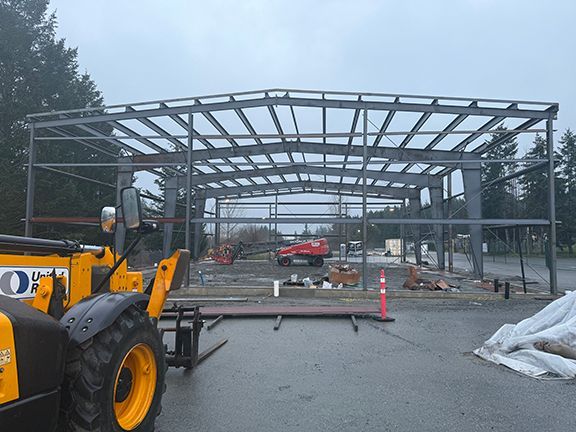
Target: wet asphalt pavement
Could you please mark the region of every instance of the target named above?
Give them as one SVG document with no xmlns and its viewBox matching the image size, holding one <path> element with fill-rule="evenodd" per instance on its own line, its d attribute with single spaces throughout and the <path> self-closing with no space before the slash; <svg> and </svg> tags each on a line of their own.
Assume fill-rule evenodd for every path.
<svg viewBox="0 0 576 432">
<path fill-rule="evenodd" d="M 349 319 L 318 319 L 284 318 L 280 330 L 273 331 L 273 318 L 245 319 L 227 318 L 210 331 L 203 330 L 201 349 L 226 336 L 229 342 L 192 372 L 171 369 L 167 375 L 167 390 L 156 428 L 159 432 L 218 431 L 550 431 L 568 431 L 576 429 L 574 382 L 544 382 L 522 376 L 503 367 L 487 363 L 469 354 L 506 322 L 516 322 L 533 314 L 549 303 L 542 301 L 499 301 L 476 304 L 467 301 L 397 300 L 390 305 L 390 314 L 398 320 L 394 323 L 380 323 L 359 318 L 359 332 L 355 334 Z"/>
</svg>

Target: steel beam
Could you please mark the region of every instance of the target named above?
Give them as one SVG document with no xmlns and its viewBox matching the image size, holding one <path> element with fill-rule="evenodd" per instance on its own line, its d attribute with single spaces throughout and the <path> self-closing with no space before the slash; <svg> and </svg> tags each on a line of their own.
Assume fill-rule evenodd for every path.
<svg viewBox="0 0 576 432">
<path fill-rule="evenodd" d="M 374 163 L 385 163 L 389 165 L 393 165 L 411 163 L 423 163 L 437 165 L 462 165 L 480 163 L 488 164 L 492 163 L 503 164 L 532 163 L 537 163 L 541 162 L 548 163 L 547 159 L 482 159 L 478 157 L 474 159 L 463 159 L 456 162 L 449 160 L 435 160 L 432 162 L 424 160 L 417 161 L 393 160 L 379 161 Z M 362 165 L 361 161 L 348 162 L 338 161 L 325 161 L 291 162 L 262 162 L 261 166 L 271 167 L 302 166 L 327 166 L 356 165 Z M 135 164 L 131 162 L 127 162 L 122 164 L 117 162 L 111 163 L 51 163 L 36 163 L 35 167 L 116 167 L 122 165 L 129 165 L 134 168 Z M 213 168 L 219 166 L 251 166 L 251 163 L 239 162 L 204 162 L 200 161 L 202 168 L 208 167 Z M 140 161 L 136 167 L 140 169 L 143 167 L 155 167 L 159 166 L 158 162 L 147 163 Z M 181 162 L 166 162 L 161 165 L 165 167 L 176 166 L 182 166 Z M 429 175 L 429 169 L 414 174 L 423 175 Z M 195 166 L 194 171 L 200 174 L 206 173 Z M 442 174 L 435 174 L 432 176 L 442 177 Z"/>
<path fill-rule="evenodd" d="M 138 121 L 153 131 L 162 136 L 166 136 L 166 139 L 174 145 L 176 151 L 182 151 L 185 147 L 181 141 L 169 133 L 161 127 L 152 121 L 146 118 L 139 118 Z M 129 106 L 125 110 L 132 112 L 137 111 L 133 107 Z M 141 135 L 140 138 L 144 138 Z"/>
<path fill-rule="evenodd" d="M 478 153 L 484 153 L 508 140 L 517 136 L 543 120 L 540 119 L 530 119 L 513 129 L 509 130 L 505 132 L 500 131 L 498 138 L 491 142 L 485 142 L 471 151 Z"/>
<path fill-rule="evenodd" d="M 140 155 L 145 154 L 137 149 L 125 143 L 120 140 L 108 135 L 106 135 L 101 131 L 93 126 L 86 125 L 78 125 L 78 128 L 85 131 L 98 138 L 110 143 L 123 150 L 133 155 Z M 159 176 L 163 176 L 162 171 L 151 169 L 146 169 Z M 168 168 L 168 171 L 177 172 L 174 168 Z"/>
<path fill-rule="evenodd" d="M 420 117 L 412 128 L 410 132 L 404 139 L 400 144 L 399 148 L 405 148 L 410 142 L 414 138 L 415 133 L 419 132 L 425 123 L 430 117 L 434 111 L 425 111 Z M 431 104 L 433 106 L 438 105 L 438 100 L 434 99 Z"/>
<path fill-rule="evenodd" d="M 214 159 L 221 159 L 225 157 L 238 157 L 267 154 L 277 154 L 291 152 L 299 152 L 313 154 L 324 154 L 363 157 L 363 146 L 357 145 L 348 146 L 340 144 L 299 141 L 287 141 L 234 147 L 194 150 L 193 155 L 194 160 L 199 161 Z M 460 161 L 470 159 L 477 159 L 479 155 L 467 153 L 455 153 L 450 151 L 440 150 L 402 149 L 387 147 L 371 147 L 367 149 L 368 158 L 375 158 L 392 159 L 396 162 L 400 161 L 409 163 L 413 160 L 434 162 L 438 160 L 445 164 L 453 166 Z M 166 163 L 177 163 L 183 161 L 184 153 L 172 152 L 174 153 L 142 155 L 134 156 L 135 169 L 148 169 L 150 165 L 137 166 L 139 164 L 147 164 L 156 163 L 161 166 Z"/>
<path fill-rule="evenodd" d="M 350 134 L 354 134 L 356 130 L 357 125 L 360 113 L 360 109 L 356 108 L 354 112 L 351 126 L 350 130 Z M 352 146 L 353 142 L 353 138 L 351 135 L 348 139 L 347 147 L 349 148 Z M 349 153 L 348 152 L 345 156 L 344 160 L 347 161 L 349 157 Z M 361 101 L 361 96 L 358 96 L 358 101 Z M 293 107 L 290 108 L 293 110 Z"/>
<path fill-rule="evenodd" d="M 353 198 L 358 197 L 358 193 L 349 192 L 341 190 L 339 191 L 335 191 L 325 190 L 325 188 L 319 189 L 309 188 L 305 189 L 302 187 L 298 188 L 294 187 L 284 191 L 280 190 L 258 191 L 254 192 L 248 191 L 242 194 L 233 195 L 239 198 L 246 199 L 251 199 L 264 197 L 287 196 L 301 194 L 313 194 L 333 196 L 340 195 Z M 381 194 L 368 193 L 368 197 L 372 199 L 376 199 L 388 201 L 395 201 L 396 199 L 380 195 Z M 288 205 L 293 203 L 284 203 Z"/>
<path fill-rule="evenodd" d="M 483 102 L 494 104 L 507 103 L 542 106 L 543 105 L 551 105 L 557 107 L 558 103 L 541 101 L 525 100 L 507 100 L 492 98 L 470 98 L 449 96 L 402 94 L 396 94 L 376 92 L 327 91 L 326 90 L 308 89 L 269 88 L 248 91 L 225 93 L 179 98 L 154 100 L 128 104 L 132 106 L 148 106 L 156 104 L 164 105 L 168 103 L 178 103 L 182 105 L 186 102 L 188 102 L 200 99 L 206 100 L 227 98 L 234 101 L 234 97 L 242 96 L 242 97 L 265 94 L 282 94 L 286 97 L 289 97 L 291 93 L 321 96 L 323 97 L 330 96 L 364 96 L 373 98 L 418 99 L 436 99 L 448 101 L 469 102 L 473 100 L 478 103 Z M 26 119 L 33 119 L 53 116 L 64 113 L 100 113 L 115 109 L 125 109 L 127 104 L 117 104 L 104 106 L 38 113 L 28 114 Z"/>
<path fill-rule="evenodd" d="M 76 136 L 70 135 L 67 131 L 56 128 L 49 128 L 48 130 L 53 133 L 60 136 L 54 137 L 43 137 L 36 140 L 48 141 L 53 139 L 53 138 L 57 139 L 61 138 L 65 140 L 72 140 L 83 145 L 87 147 L 95 150 L 102 154 L 103 154 L 112 158 L 116 158 L 117 154 L 112 152 L 107 149 L 101 147 L 93 142 L 92 138 L 84 139 Z"/>
<path fill-rule="evenodd" d="M 235 111 L 237 115 L 250 134 L 257 135 L 257 133 L 253 126 L 244 112 L 240 109 L 236 109 Z M 269 162 L 273 163 L 274 162 L 270 155 L 266 152 L 265 156 Z M 260 138 L 255 138 L 255 142 L 259 145 L 264 144 Z M 267 183 L 272 183 L 268 178 L 264 178 Z M 296 127 L 298 131 L 295 118 L 294 116 L 294 120 Z M 252 161 L 249 157 L 245 158 Z M 234 100 L 233 96 L 230 100 Z"/>
<path fill-rule="evenodd" d="M 188 139 L 188 125 L 186 121 L 182 119 L 179 115 L 172 115 L 168 116 L 172 120 L 186 131 L 186 135 L 181 137 Z M 206 139 L 199 137 L 200 133 L 192 127 L 192 133 L 197 141 L 201 144 L 208 148 L 214 148 L 214 146 Z M 207 163 L 206 165 L 212 169 L 218 172 L 222 172 L 222 170 L 217 166 Z M 186 161 L 188 156 L 187 151 L 182 151 L 182 160 Z M 167 105 L 163 104 L 160 104 L 160 107 L 167 108 Z M 239 184 L 235 180 L 234 183 Z"/>
<path fill-rule="evenodd" d="M 77 179 L 109 188 L 115 189 L 116 185 L 110 183 L 106 183 L 98 180 L 83 176 L 65 171 L 59 170 L 51 167 L 39 166 L 36 163 L 35 168 L 37 168 L 55 173 L 64 176 Z"/>
<path fill-rule="evenodd" d="M 379 135 L 376 136 L 372 145 L 373 147 L 377 147 L 382 139 L 385 135 L 383 135 L 387 130 L 393 119 L 396 113 L 396 111 L 389 111 L 386 116 L 380 128 L 379 129 Z M 401 100 L 399 98 L 395 98 L 395 102 L 397 103 Z"/>
<path fill-rule="evenodd" d="M 520 226 L 550 226 L 548 219 L 485 219 L 481 218 L 475 219 L 456 219 L 444 218 L 440 219 L 428 218 L 424 219 L 420 218 L 368 218 L 368 224 L 395 225 L 469 225 L 473 224 L 487 226 L 505 225 Z M 308 217 L 304 218 L 269 218 L 265 217 L 259 218 L 252 217 L 218 218 L 213 217 L 211 218 L 195 218 L 191 219 L 191 223 L 234 223 L 257 224 L 273 223 L 284 224 L 360 224 L 361 220 L 357 218 L 344 218 L 322 217 L 312 218 Z"/>
<path fill-rule="evenodd" d="M 308 133 L 284 133 L 280 131 L 276 133 L 232 134 L 202 134 L 197 136 L 198 140 L 204 139 L 225 140 L 231 140 L 284 139 L 294 139 L 298 140 L 307 139 L 350 138 L 357 138 L 362 137 L 362 133 L 334 132 Z M 457 130 L 451 131 L 444 130 L 424 130 L 398 131 L 379 133 L 381 132 L 370 132 L 366 134 L 370 137 L 375 136 L 401 136 L 434 135 L 441 136 L 454 135 L 477 134 L 505 134 L 511 132 L 506 130 L 490 129 Z M 114 136 L 118 141 L 139 139 L 156 140 L 184 139 L 187 135 L 172 135 L 168 134 L 146 135 L 142 135 L 132 132 L 132 134 L 123 136 Z M 96 140 L 101 139 L 94 136 L 79 136 L 75 137 L 47 137 L 37 138 L 37 140 L 49 141 L 64 140 L 62 141 L 86 139 L 87 140 Z M 516 132 L 516 134 L 529 133 L 537 133 L 546 132 L 546 129 L 523 129 Z M 52 131 L 55 129 L 48 129 Z"/>
<path fill-rule="evenodd" d="M 275 126 L 278 136 L 280 136 L 283 143 L 287 141 L 283 136 L 284 132 L 280 121 L 273 106 L 268 106 L 268 110 L 271 116 L 273 122 Z M 288 152 L 287 155 L 291 163 L 294 163 L 294 159 L 292 153 Z M 286 181 L 285 177 L 281 174 L 279 174 L 282 180 L 282 181 Z M 297 173 L 297 177 L 301 182 L 302 178 L 301 175 Z M 268 154 L 268 159 L 271 160 L 271 158 Z M 325 155 L 324 158 L 325 160 Z"/>
<path fill-rule="evenodd" d="M 311 166 L 307 166 L 301 165 L 286 166 L 267 168 L 263 168 L 252 170 L 243 170 L 239 172 L 200 174 L 194 175 L 194 183 L 197 185 L 214 183 L 235 178 L 253 178 L 280 175 L 297 174 L 319 175 L 341 177 L 349 177 L 358 178 L 363 174 L 363 170 L 355 169 L 348 169 L 333 167 Z M 366 170 L 366 176 L 368 178 L 424 187 L 437 186 L 441 184 L 441 178 L 431 175 L 424 175 L 411 173 L 386 172 L 371 170 Z"/>
<path fill-rule="evenodd" d="M 206 198 L 233 196 L 243 194 L 250 192 L 272 190 L 279 191 L 294 188 L 302 188 L 308 191 L 315 190 L 326 191 L 331 190 L 335 192 L 344 191 L 353 192 L 360 196 L 362 192 L 362 186 L 353 184 L 313 181 L 295 181 L 286 183 L 270 184 L 265 184 L 227 187 L 225 188 L 214 188 L 206 190 Z M 400 188 L 377 186 L 368 185 L 367 189 L 367 193 L 378 195 L 382 197 L 400 198 L 400 199 L 418 195 L 419 197 L 419 189 L 409 188 Z"/>
<path fill-rule="evenodd" d="M 512 109 L 488 107 L 476 107 L 445 104 L 438 104 L 434 105 L 409 102 L 361 101 L 341 99 L 321 99 L 300 97 L 274 96 L 232 101 L 207 103 L 164 108 L 143 109 L 133 112 L 122 112 L 108 113 L 92 116 L 50 120 L 38 120 L 34 122 L 37 129 L 52 127 L 119 121 L 124 120 L 184 114 L 188 112 L 197 113 L 260 107 L 277 106 L 292 106 L 340 109 L 361 109 L 390 111 L 447 114 L 458 115 L 462 114 L 491 117 L 500 116 L 514 118 L 532 118 L 547 119 L 549 115 L 548 110 L 522 109 Z"/>
<path fill-rule="evenodd" d="M 209 112 L 202 112 L 202 114 L 215 129 L 223 136 L 228 135 L 228 133 L 219 121 Z M 227 138 L 227 141 L 230 143 L 232 147 L 236 147 L 240 145 L 233 138 Z M 245 161 L 251 165 L 255 170 L 258 166 L 248 157 L 244 157 Z M 240 171 L 238 167 L 230 161 L 227 157 L 225 160 L 230 163 L 234 171 Z M 249 183 L 255 184 L 252 179 L 248 179 Z M 198 100 L 194 101 L 198 104 L 202 103 Z M 235 183 L 234 179 L 230 179 Z"/>
</svg>

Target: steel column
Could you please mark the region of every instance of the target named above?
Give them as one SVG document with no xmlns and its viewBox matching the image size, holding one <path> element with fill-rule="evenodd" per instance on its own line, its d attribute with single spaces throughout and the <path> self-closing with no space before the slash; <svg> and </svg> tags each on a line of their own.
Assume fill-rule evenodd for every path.
<svg viewBox="0 0 576 432">
<path fill-rule="evenodd" d="M 202 240 L 202 222 L 194 222 L 193 251 L 193 256 L 194 260 L 199 259 L 200 252 L 201 252 L 200 248 Z M 197 190 L 195 196 L 194 203 L 195 201 L 194 210 L 194 218 L 197 219 L 203 218 L 205 209 L 206 200 L 205 196 L 201 191 Z"/>
<path fill-rule="evenodd" d="M 176 177 L 170 177 L 165 179 L 164 192 L 164 218 L 176 218 L 176 207 L 178 191 L 178 181 Z M 170 256 L 172 247 L 173 231 L 174 223 L 164 223 L 163 240 L 163 254 L 164 258 L 168 258 Z"/>
<path fill-rule="evenodd" d="M 348 204 L 346 201 L 344 204 L 344 213 L 343 217 L 341 214 L 340 218 L 348 219 Z M 346 244 L 347 246 L 348 242 L 348 234 L 349 236 L 348 228 L 348 224 L 345 224 L 344 229 L 345 230 L 344 241 Z M 347 260 L 347 255 L 346 257 L 346 262 Z"/>
<path fill-rule="evenodd" d="M 33 229 L 32 220 L 34 212 L 35 172 L 34 164 L 36 161 L 35 132 L 34 123 L 30 123 L 30 132 L 28 165 L 27 182 L 26 202 L 25 225 L 25 236 L 29 237 L 33 236 Z"/>
<path fill-rule="evenodd" d="M 367 165 L 368 157 L 367 153 L 368 137 L 368 112 L 366 108 L 364 108 L 363 131 L 363 153 L 362 176 L 362 240 L 363 244 L 362 255 L 362 269 L 363 290 L 368 290 L 368 274 L 367 251 L 368 224 L 367 215 Z"/>
<path fill-rule="evenodd" d="M 193 161 L 192 157 L 193 147 L 193 115 L 189 110 L 187 123 L 188 127 L 187 134 L 188 135 L 187 142 L 187 155 L 186 162 L 187 160 L 186 179 L 186 211 L 185 234 L 185 248 L 192 253 L 191 236 L 191 229 L 190 225 L 191 221 L 192 201 L 192 181 Z M 185 280 L 186 278 L 186 286 L 190 286 L 190 268 L 188 267 L 186 271 Z"/>
<path fill-rule="evenodd" d="M 278 216 L 278 195 L 275 195 L 274 210 L 274 219 L 277 220 Z M 278 225 L 275 221 L 274 227 L 275 233 L 275 238 L 276 248 L 277 250 L 279 245 L 278 242 Z"/>
<path fill-rule="evenodd" d="M 271 221 L 272 215 L 272 204 L 269 204 L 268 207 L 268 216 L 269 220 L 268 227 L 268 242 L 271 242 L 272 240 L 272 225 Z"/>
<path fill-rule="evenodd" d="M 453 240 L 452 225 L 448 225 L 448 270 L 453 273 Z M 451 211 L 452 207 L 452 173 L 449 173 L 446 178 L 447 178 L 447 190 L 446 213 L 446 217 L 450 218 Z"/>
<path fill-rule="evenodd" d="M 422 254 L 421 231 L 421 225 L 411 225 L 412 230 L 414 238 L 414 246 L 416 263 L 418 266 L 422 265 Z M 420 218 L 421 212 L 421 202 L 420 198 L 409 198 L 410 212 L 410 219 L 416 219 Z"/>
<path fill-rule="evenodd" d="M 401 223 L 400 227 L 401 249 L 401 262 L 405 263 L 406 261 L 406 243 L 405 239 L 406 235 L 405 231 L 405 225 Z M 401 215 L 402 219 L 406 218 L 406 214 L 405 201 L 404 199 L 401 205 Z"/>
<path fill-rule="evenodd" d="M 437 262 L 439 270 L 444 270 L 445 268 L 444 232 L 444 225 L 436 224 L 432 226 L 435 236 L 435 243 L 437 254 Z M 443 191 L 442 187 L 429 187 L 430 194 L 432 217 L 436 219 L 440 219 L 443 218 Z"/>
<path fill-rule="evenodd" d="M 549 231 L 549 267 L 550 289 L 551 294 L 557 294 L 558 290 L 557 281 L 556 243 L 556 220 L 555 197 L 555 171 L 554 158 L 553 125 L 554 115 L 550 114 L 546 124 L 547 132 L 547 143 L 548 171 L 548 201 L 550 228 Z"/>
<path fill-rule="evenodd" d="M 467 213 L 467 218 L 481 218 L 482 214 L 481 201 L 481 194 L 482 190 L 481 179 L 481 167 L 479 163 L 474 166 L 466 166 L 462 171 Z M 482 225 L 469 225 L 471 251 L 473 268 L 474 275 L 479 278 L 483 278 Z"/>
<path fill-rule="evenodd" d="M 215 246 L 216 246 L 220 244 L 220 237 L 221 225 L 219 222 L 215 222 L 215 242 L 214 240 Z M 220 218 L 220 202 L 219 198 L 215 198 L 215 214 L 216 218 Z"/>
<path fill-rule="evenodd" d="M 338 218 L 342 218 L 342 195 L 338 195 Z M 338 250 L 340 250 L 340 246 L 342 243 L 342 225 L 338 224 Z"/>
</svg>

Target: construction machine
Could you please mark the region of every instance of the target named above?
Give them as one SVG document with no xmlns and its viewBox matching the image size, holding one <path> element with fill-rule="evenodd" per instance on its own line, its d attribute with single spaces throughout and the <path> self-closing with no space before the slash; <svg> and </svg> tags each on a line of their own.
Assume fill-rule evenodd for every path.
<svg viewBox="0 0 576 432">
<path fill-rule="evenodd" d="M 278 264 L 285 267 L 293 265 L 298 262 L 304 262 L 312 266 L 322 267 L 324 263 L 324 258 L 331 258 L 332 254 L 327 239 L 322 238 L 314 240 L 301 242 L 296 241 L 268 242 L 245 243 L 241 242 L 235 245 L 226 243 L 216 247 L 208 252 L 207 257 L 221 264 L 231 265 L 238 259 L 257 254 L 274 251 Z"/>
<path fill-rule="evenodd" d="M 157 229 L 156 223 L 143 221 L 139 194 L 133 187 L 121 190 L 121 204 L 117 219 L 115 207 L 105 207 L 100 217 L 103 232 L 113 234 L 118 220 L 137 236 L 121 256 L 111 247 L 90 246 L 71 241 L 58 241 L 16 236 L 0 236 L 0 432 L 98 431 L 102 432 L 153 431 L 156 417 L 160 411 L 166 365 L 191 366 L 190 362 L 183 361 L 181 349 L 167 356 L 157 323 L 169 292 L 180 287 L 189 262 L 189 250 L 180 250 L 160 262 L 153 282 L 145 289 L 142 273 L 128 270 L 127 257 L 143 236 Z M 180 334 L 180 345 L 184 344 L 190 356 L 190 343 L 182 342 Z M 198 326 L 193 332 L 197 344 Z"/>
<path fill-rule="evenodd" d="M 280 247 L 286 246 L 293 243 L 281 239 L 281 241 L 253 242 L 238 242 L 237 244 L 225 243 L 215 247 L 208 252 L 207 257 L 219 263 L 228 265 L 233 264 L 236 260 L 259 254 L 276 251 Z"/>
<path fill-rule="evenodd" d="M 324 258 L 330 258 L 332 255 L 327 238 L 321 238 L 314 240 L 308 241 L 295 244 L 282 248 L 276 252 L 276 258 L 278 263 L 282 266 L 291 266 L 297 261 L 306 261 L 310 266 L 322 267 L 324 263 Z"/>
</svg>

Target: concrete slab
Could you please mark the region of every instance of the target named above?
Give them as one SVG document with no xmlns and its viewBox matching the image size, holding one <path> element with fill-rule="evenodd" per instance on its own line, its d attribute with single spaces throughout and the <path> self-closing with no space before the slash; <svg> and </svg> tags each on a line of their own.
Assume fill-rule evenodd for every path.
<svg viewBox="0 0 576 432">
<path fill-rule="evenodd" d="M 543 382 L 528 378 L 478 359 L 470 353 L 506 322 L 516 322 L 537 312 L 548 303 L 539 301 L 479 302 L 459 302 L 436 300 L 398 300 L 390 304 L 390 312 L 398 321 L 384 324 L 359 318 L 359 332 L 354 332 L 348 320 L 285 318 L 280 331 L 273 331 L 274 318 L 249 319 L 226 319 L 209 332 L 203 334 L 202 345 L 207 346 L 224 337 L 229 337 L 229 343 L 191 373 L 180 370 L 169 370 L 167 376 L 168 387 L 156 430 L 160 432 L 187 432 L 191 430 L 228 431 L 375 431 L 504 431 L 566 431 L 574 429 L 573 403 L 574 382 Z"/>
</svg>

